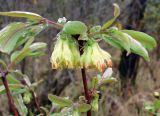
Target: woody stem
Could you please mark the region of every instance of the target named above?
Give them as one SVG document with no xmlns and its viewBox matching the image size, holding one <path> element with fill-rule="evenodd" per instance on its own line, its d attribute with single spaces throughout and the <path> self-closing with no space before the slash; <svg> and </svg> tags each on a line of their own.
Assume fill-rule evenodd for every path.
<svg viewBox="0 0 160 116">
<path fill-rule="evenodd" d="M 13 98 L 10 92 L 9 85 L 8 87 L 8 82 L 6 78 L 7 72 L 0 70 L 0 73 L 2 81 L 6 91 L 6 93 L 8 100 L 9 107 L 10 107 L 14 115 L 15 116 L 19 116 L 18 112 L 14 103 Z"/>
<path fill-rule="evenodd" d="M 87 81 L 86 74 L 84 66 L 81 70 L 83 83 L 84 90 L 86 101 L 87 99 L 87 104 L 90 104 L 91 102 L 91 97 L 89 93 Z M 84 54 L 83 53 L 83 50 L 82 50 L 84 42 L 81 40 L 79 40 L 78 43 L 79 43 L 79 47 L 80 55 Z M 91 116 L 91 111 L 90 109 L 87 113 L 87 116 Z"/>
</svg>

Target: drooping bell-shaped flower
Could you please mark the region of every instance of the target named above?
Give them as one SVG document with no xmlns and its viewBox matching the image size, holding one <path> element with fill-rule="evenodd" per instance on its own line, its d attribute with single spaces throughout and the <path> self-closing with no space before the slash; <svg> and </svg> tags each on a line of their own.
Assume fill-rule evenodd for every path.
<svg viewBox="0 0 160 116">
<path fill-rule="evenodd" d="M 81 57 L 81 62 L 82 66 L 84 66 L 86 68 L 95 68 L 102 72 L 106 67 L 110 67 L 112 66 L 111 55 L 107 52 L 100 48 L 97 42 L 93 40 L 88 40 L 88 41 L 85 46 L 84 51 L 84 52 Z"/>
<path fill-rule="evenodd" d="M 52 68 L 54 69 L 61 68 L 59 69 L 67 68 L 71 68 L 69 69 L 76 68 L 80 67 L 80 54 L 77 48 L 76 41 L 72 39 L 72 37 L 68 35 L 63 35 L 65 34 L 61 35 L 62 34 L 58 35 L 57 41 L 52 54 L 51 57 Z"/>
</svg>

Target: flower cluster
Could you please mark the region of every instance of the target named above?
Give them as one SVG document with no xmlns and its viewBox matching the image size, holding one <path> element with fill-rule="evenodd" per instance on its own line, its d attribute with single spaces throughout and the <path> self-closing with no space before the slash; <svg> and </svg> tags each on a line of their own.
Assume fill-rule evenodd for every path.
<svg viewBox="0 0 160 116">
<path fill-rule="evenodd" d="M 71 36 L 65 35 L 58 35 L 57 41 L 52 54 L 51 57 L 52 68 L 54 69 L 61 68 L 61 69 L 64 68 L 72 68 L 79 67 L 80 65 L 80 56 L 79 52 L 77 48 L 76 42 Z"/>
<path fill-rule="evenodd" d="M 86 44 L 85 46 L 83 55 L 81 57 L 81 62 L 82 66 L 86 67 L 87 68 L 93 68 L 97 69 L 102 72 L 102 70 L 103 72 L 105 68 L 109 66 L 110 67 L 112 66 L 112 62 L 110 58 L 111 58 L 110 54 L 99 47 L 98 43 L 97 42 L 93 40 L 89 40 Z"/>
<path fill-rule="evenodd" d="M 83 68 L 81 67 L 89 68 L 93 68 L 97 69 L 102 72 L 105 68 L 110 67 L 112 66 L 111 57 L 109 53 L 100 48 L 98 44 L 95 40 L 91 39 L 88 40 L 85 45 L 83 51 L 83 55 L 82 53 L 81 57 L 79 51 L 77 47 L 77 42 L 70 36 L 66 35 L 62 34 L 64 35 L 59 34 L 57 40 L 56 44 L 54 48 L 54 50 L 51 57 L 52 68 L 54 69 L 61 68 L 59 69 L 68 68 L 72 69 L 75 68 Z"/>
</svg>

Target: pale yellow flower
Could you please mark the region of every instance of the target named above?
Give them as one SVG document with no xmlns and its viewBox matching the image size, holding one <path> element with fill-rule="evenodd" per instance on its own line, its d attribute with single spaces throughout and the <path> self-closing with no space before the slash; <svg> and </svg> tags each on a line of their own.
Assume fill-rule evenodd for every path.
<svg viewBox="0 0 160 116">
<path fill-rule="evenodd" d="M 99 47 L 98 43 L 93 40 L 89 40 L 89 45 L 88 43 L 85 45 L 84 52 L 81 57 L 81 62 L 82 66 L 84 66 L 86 68 L 95 68 L 102 72 L 107 67 L 111 67 L 112 65 L 111 56 L 110 54 Z"/>
<path fill-rule="evenodd" d="M 52 52 L 51 58 L 52 68 L 54 69 L 61 68 L 59 69 L 67 68 L 71 68 L 69 69 L 80 67 L 80 55 L 78 50 L 77 47 L 76 43 L 71 36 L 65 35 L 59 35 L 55 46 L 54 49 L 53 54 Z"/>
</svg>

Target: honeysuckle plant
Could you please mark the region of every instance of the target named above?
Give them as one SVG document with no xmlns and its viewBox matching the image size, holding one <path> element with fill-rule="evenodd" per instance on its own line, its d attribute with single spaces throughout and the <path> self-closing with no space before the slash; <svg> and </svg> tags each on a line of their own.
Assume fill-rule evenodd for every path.
<svg viewBox="0 0 160 116">
<path fill-rule="evenodd" d="M 11 110 L 11 114 L 15 116 L 24 115 L 22 116 L 31 115 L 44 115 L 63 116 L 61 115 L 70 116 L 78 116 L 83 113 L 87 112 L 87 116 L 91 116 L 91 112 L 98 112 L 98 107 L 99 93 L 97 89 L 101 86 L 110 83 L 118 81 L 112 77 L 112 66 L 111 55 L 107 51 L 102 49 L 98 43 L 99 39 L 100 39 L 112 46 L 117 48 L 121 50 L 126 50 L 127 54 L 134 53 L 142 56 L 145 60 L 149 61 L 148 51 L 156 47 L 156 42 L 154 38 L 142 32 L 131 30 L 119 29 L 115 24 L 117 19 L 120 14 L 120 10 L 118 5 L 114 3 L 114 17 L 101 26 L 100 25 L 94 26 L 90 28 L 87 25 L 80 21 L 67 21 L 66 17 L 59 18 L 57 22 L 52 21 L 37 14 L 29 12 L 16 11 L 4 12 L 0 12 L 0 16 L 6 16 L 23 18 L 27 19 L 26 22 L 14 22 L 9 24 L 0 31 L 0 50 L 1 54 L 5 54 L 9 57 L 10 61 L 5 61 L 5 59 L 1 58 L 0 63 L 0 76 L 3 84 L 1 84 L 0 89 L 0 93 L 2 94 L 6 93 Z M 37 99 L 36 94 L 33 90 L 44 80 L 33 83 L 29 82 L 29 77 L 14 67 L 26 57 L 43 57 L 44 49 L 47 45 L 45 42 L 35 42 L 35 36 L 47 28 L 55 28 L 60 30 L 56 37 L 56 42 L 50 59 L 51 65 L 53 69 L 61 70 L 66 69 L 72 69 L 81 70 L 84 89 L 84 95 L 80 96 L 78 101 L 74 102 L 67 98 L 58 96 L 51 94 L 48 95 L 48 99 L 52 102 L 53 107 L 60 109 L 57 113 L 53 112 L 49 112 L 47 108 L 40 106 Z M 100 73 L 97 77 L 93 77 L 90 82 L 87 82 L 86 72 L 84 71 L 88 69 L 96 70 Z M 27 108 L 26 104 L 30 103 L 32 99 L 35 101 L 35 107 L 37 109 L 32 111 Z M 88 86 L 88 83 L 90 83 L 91 87 Z M 23 77 L 19 78 L 16 77 Z"/>
</svg>

